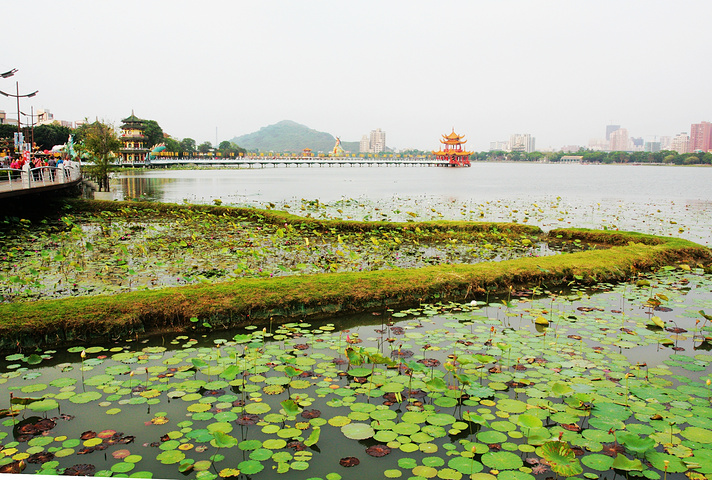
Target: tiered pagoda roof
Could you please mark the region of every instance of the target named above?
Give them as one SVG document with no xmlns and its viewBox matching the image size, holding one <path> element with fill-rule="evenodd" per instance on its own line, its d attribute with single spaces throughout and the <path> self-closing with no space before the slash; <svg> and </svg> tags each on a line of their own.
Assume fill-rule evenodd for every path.
<svg viewBox="0 0 712 480">
<path fill-rule="evenodd" d="M 440 135 L 444 138 L 440 139 L 441 144 L 445 145 L 445 148 L 438 151 L 432 151 L 433 154 L 437 156 L 449 156 L 453 155 L 460 156 L 469 156 L 474 152 L 462 150 L 462 145 L 468 141 L 464 139 L 465 135 L 459 135 L 455 133 L 453 128 L 452 133 L 447 135 Z"/>
<path fill-rule="evenodd" d="M 128 118 L 122 119 L 122 129 L 131 129 L 131 128 L 143 130 L 144 126 L 144 120 L 139 118 L 134 115 L 133 110 L 132 113 Z"/>
</svg>

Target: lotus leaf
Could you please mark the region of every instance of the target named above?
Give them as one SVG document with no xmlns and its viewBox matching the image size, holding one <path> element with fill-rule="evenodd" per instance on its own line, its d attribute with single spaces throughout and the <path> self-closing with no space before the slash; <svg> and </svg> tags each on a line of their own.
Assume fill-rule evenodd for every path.
<svg viewBox="0 0 712 480">
<path fill-rule="evenodd" d="M 626 432 L 620 432 L 617 437 L 617 438 L 625 447 L 629 451 L 639 456 L 651 449 L 655 446 L 655 441 L 649 437 L 640 437 L 634 433 Z"/>
<path fill-rule="evenodd" d="M 423 465 L 414 467 L 411 472 L 418 477 L 427 478 L 432 478 L 436 476 L 438 472 L 437 469 Z"/>
<path fill-rule="evenodd" d="M 356 440 L 361 440 L 373 437 L 375 432 L 371 426 L 367 424 L 359 423 L 351 423 L 341 427 L 342 434 L 348 438 Z"/>
<path fill-rule="evenodd" d="M 583 472 L 580 462 L 576 457 L 572 449 L 565 442 L 557 441 L 545 442 L 539 449 L 541 456 L 548 461 L 552 470 L 558 474 L 566 477 L 577 475 Z"/>
<path fill-rule="evenodd" d="M 415 424 L 402 422 L 397 424 L 392 427 L 392 431 L 400 435 L 412 435 L 420 430 L 420 426 Z"/>
<path fill-rule="evenodd" d="M 456 421 L 455 417 L 449 414 L 443 413 L 438 413 L 430 415 L 426 418 L 426 422 L 432 425 L 444 426 L 445 425 L 450 425 Z"/>
<path fill-rule="evenodd" d="M 479 462 L 471 458 L 459 456 L 451 459 L 448 462 L 448 467 L 456 470 L 464 474 L 472 474 L 481 472 L 484 466 Z"/>
<path fill-rule="evenodd" d="M 58 402 L 53 399 L 50 398 L 41 400 L 31 403 L 26 407 L 35 412 L 45 412 L 59 407 Z"/>
<path fill-rule="evenodd" d="M 521 401 L 512 399 L 504 399 L 497 402 L 497 407 L 501 410 L 510 413 L 524 413 L 527 409 L 527 404 Z"/>
<path fill-rule="evenodd" d="M 615 458 L 610 468 L 626 471 L 642 471 L 644 467 L 639 459 L 634 459 L 632 460 L 623 455 L 619 453 Z"/>
<path fill-rule="evenodd" d="M 277 439 L 271 438 L 273 439 L 268 439 L 263 442 L 263 447 L 266 449 L 274 450 L 278 450 L 284 448 L 286 445 L 286 441 L 282 439 Z"/>
<path fill-rule="evenodd" d="M 482 463 L 488 467 L 500 470 L 519 469 L 523 464 L 522 459 L 517 455 L 511 452 L 502 451 L 498 452 L 491 452 L 485 453 L 482 457 Z"/>
<path fill-rule="evenodd" d="M 271 410 L 271 406 L 265 402 L 257 402 L 253 403 L 245 404 L 244 410 L 246 413 L 258 415 L 259 414 L 263 414 L 268 412 Z"/>
<path fill-rule="evenodd" d="M 395 411 L 384 409 L 378 409 L 370 412 L 370 417 L 374 419 L 379 421 L 384 420 L 391 420 L 396 419 L 398 415 Z"/>
<path fill-rule="evenodd" d="M 656 469 L 670 473 L 683 473 L 689 469 L 682 460 L 676 456 L 664 454 L 659 452 L 652 451 L 645 454 L 645 459 L 651 463 Z"/>
<path fill-rule="evenodd" d="M 282 428 L 277 432 L 277 436 L 281 438 L 295 438 L 300 436 L 302 432 L 299 429 L 295 428 Z"/>
<path fill-rule="evenodd" d="M 179 450 L 165 450 L 156 457 L 158 461 L 164 464 L 173 464 L 177 463 L 181 461 L 185 458 L 185 454 Z"/>
<path fill-rule="evenodd" d="M 488 430 L 488 431 L 477 432 L 477 437 L 478 441 L 488 444 L 492 444 L 499 443 L 503 442 L 507 440 L 507 435 L 501 432 Z"/>
<path fill-rule="evenodd" d="M 258 473 L 264 469 L 264 466 L 259 461 L 253 460 L 246 460 L 239 463 L 237 467 L 241 472 L 243 474 L 248 475 L 252 475 Z"/>
<path fill-rule="evenodd" d="M 707 444 L 712 443 L 712 430 L 710 430 L 694 426 L 692 426 L 684 429 L 681 433 L 681 435 L 689 440 L 701 443 Z"/>
<path fill-rule="evenodd" d="M 68 399 L 73 403 L 79 404 L 83 404 L 100 399 L 102 396 L 100 392 L 94 391 L 88 391 L 73 395 Z"/>
</svg>

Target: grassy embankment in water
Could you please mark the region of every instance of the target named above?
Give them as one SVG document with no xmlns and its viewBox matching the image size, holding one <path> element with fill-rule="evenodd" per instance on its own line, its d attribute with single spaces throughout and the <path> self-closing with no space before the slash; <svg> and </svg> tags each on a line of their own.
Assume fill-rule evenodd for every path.
<svg viewBox="0 0 712 480">
<path fill-rule="evenodd" d="M 558 229 L 548 233 L 550 239 L 560 238 L 604 245 L 610 248 L 546 257 L 532 257 L 470 265 L 442 265 L 416 269 L 401 269 L 238 280 L 224 283 L 195 285 L 108 295 L 48 300 L 0 305 L 0 349 L 6 350 L 22 346 L 62 344 L 146 331 L 192 327 L 191 317 L 210 322 L 214 326 L 236 326 L 286 320 L 331 315 L 338 312 L 351 313 L 433 301 L 482 299 L 484 293 L 505 293 L 511 289 L 545 285 L 550 289 L 563 286 L 573 281 L 583 285 L 624 280 L 639 273 L 667 266 L 712 264 L 712 255 L 707 248 L 682 239 L 651 236 L 632 232 L 619 232 L 578 229 Z M 215 214 L 242 217 L 259 217 L 262 221 L 284 223 L 314 222 L 324 228 L 346 231 L 365 231 L 375 229 L 426 229 L 431 231 L 478 232 L 497 231 L 512 234 L 541 235 L 539 227 L 510 223 L 462 222 L 441 221 L 396 223 L 320 220 L 292 215 L 284 212 L 211 206 L 185 206 L 131 203 L 132 208 L 141 207 L 157 212 L 179 209 L 197 209 Z M 125 208 L 127 204 L 120 202 L 82 202 L 73 202 L 75 207 L 88 211 Z"/>
</svg>

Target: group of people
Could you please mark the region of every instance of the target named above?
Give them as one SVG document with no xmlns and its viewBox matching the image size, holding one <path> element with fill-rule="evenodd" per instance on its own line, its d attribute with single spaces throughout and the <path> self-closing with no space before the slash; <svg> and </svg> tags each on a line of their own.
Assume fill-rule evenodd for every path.
<svg viewBox="0 0 712 480">
<path fill-rule="evenodd" d="M 51 157 L 45 159 L 37 156 L 33 158 L 23 155 L 10 162 L 9 167 L 11 169 L 21 170 L 26 168 L 35 169 L 42 167 L 51 167 L 46 171 L 46 175 L 45 179 L 54 180 L 56 167 L 69 167 L 72 163 L 71 159 L 66 159 Z M 35 180 L 40 180 L 41 175 L 41 170 L 34 170 L 33 175 Z"/>
<path fill-rule="evenodd" d="M 23 156 L 15 159 L 10 163 L 9 168 L 14 169 L 22 169 L 26 163 L 30 163 L 30 168 L 37 168 L 47 166 L 51 167 L 55 167 L 62 166 L 63 162 L 62 158 L 56 159 L 53 156 L 46 160 L 39 157 L 35 157 L 30 160 Z"/>
</svg>

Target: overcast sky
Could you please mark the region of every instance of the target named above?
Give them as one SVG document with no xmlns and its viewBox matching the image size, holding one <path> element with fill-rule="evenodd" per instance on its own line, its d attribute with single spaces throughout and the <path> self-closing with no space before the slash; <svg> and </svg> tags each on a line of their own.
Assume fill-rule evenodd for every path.
<svg viewBox="0 0 712 480">
<path fill-rule="evenodd" d="M 633 136 L 673 135 L 690 129 L 690 124 L 712 119 L 712 0 L 475 0 L 459 1 L 333 0 L 181 1 L 14 0 L 2 3 L 3 47 L 0 70 L 19 69 L 13 78 L 0 79 L 0 90 L 13 92 L 18 80 L 21 94 L 39 90 L 37 97 L 21 102 L 21 110 L 47 108 L 60 120 L 99 119 L 118 124 L 133 111 L 138 117 L 156 120 L 171 137 L 216 142 L 233 138 L 287 118 L 353 142 L 374 128 L 385 130 L 390 148 L 438 148 L 440 135 L 455 130 L 469 138 L 468 148 L 487 150 L 491 141 L 508 139 L 511 133 L 532 133 L 538 148 L 588 144 L 590 138 L 604 137 L 606 124 L 621 124 Z M 15 100 L 0 96 L 0 108 L 15 118 Z"/>
</svg>

